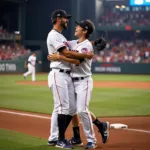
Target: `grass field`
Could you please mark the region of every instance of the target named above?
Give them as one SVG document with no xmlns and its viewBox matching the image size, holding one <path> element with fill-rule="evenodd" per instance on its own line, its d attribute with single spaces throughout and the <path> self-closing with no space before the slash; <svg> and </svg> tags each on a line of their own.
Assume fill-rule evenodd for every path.
<svg viewBox="0 0 150 150">
<path fill-rule="evenodd" d="M 94 88 L 92 98 L 90 105 L 90 109 L 98 116 L 102 117 L 107 116 L 135 116 L 150 115 L 150 90 L 138 89 L 131 89 L 109 88 Z M 0 75 L 0 108 L 8 108 L 12 109 L 43 113 L 48 114 L 52 113 L 53 106 L 53 102 L 52 95 L 48 87 L 39 86 L 23 85 L 16 84 L 17 80 L 18 81 L 24 80 L 23 79 L 22 75 Z M 47 140 L 15 132 L 10 131 L 8 130 L 0 129 L 0 149 L 5 150 L 46 150 L 50 149 L 53 150 L 57 150 L 57 148 L 53 147 L 46 146 Z M 150 82 L 150 76 L 130 75 L 93 75 L 94 81 L 127 81 L 140 82 L 138 81 Z M 43 81 L 47 80 L 47 74 L 37 74 L 37 81 Z M 30 80 L 30 76 L 26 81 Z M 80 148 L 75 148 L 78 149 Z"/>
<path fill-rule="evenodd" d="M 98 116 L 129 116 L 146 115 L 150 115 L 150 90 L 138 89 L 131 89 L 109 88 L 94 88 L 93 91 L 92 99 L 90 103 L 90 110 L 91 110 Z M 18 81 L 24 80 L 23 79 L 22 75 L 3 75 L 1 76 L 0 77 L 0 107 L 3 108 L 7 108 L 20 110 L 50 114 L 52 113 L 53 105 L 53 100 L 52 95 L 48 87 L 39 86 L 23 85 L 19 85 L 15 83 Z M 143 81 L 150 82 L 150 76 L 130 75 L 93 75 L 94 82 L 95 81 L 131 81 L 136 82 Z M 37 81 L 47 80 L 47 74 L 37 74 Z M 29 78 L 26 80 L 30 80 L 30 76 Z"/>
<path fill-rule="evenodd" d="M 58 150 L 61 148 L 57 148 L 53 146 L 47 146 L 47 140 L 45 139 L 40 138 L 31 136 L 24 134 L 15 132 L 8 130 L 0 129 L 0 150 Z M 76 150 L 81 150 L 81 148 L 77 148 L 76 146 Z"/>
</svg>

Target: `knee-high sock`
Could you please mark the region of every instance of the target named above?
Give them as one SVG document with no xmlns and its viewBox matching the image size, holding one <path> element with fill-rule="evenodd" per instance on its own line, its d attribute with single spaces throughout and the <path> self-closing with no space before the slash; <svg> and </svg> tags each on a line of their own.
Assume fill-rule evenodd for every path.
<svg viewBox="0 0 150 150">
<path fill-rule="evenodd" d="M 72 127 L 74 136 L 74 138 L 78 139 L 82 138 L 80 136 L 80 131 L 79 126 L 77 127 Z"/>
<path fill-rule="evenodd" d="M 93 125 L 94 123 L 101 132 L 103 130 L 103 126 L 102 122 L 101 122 L 96 118 L 97 119 L 93 121 Z"/>
<path fill-rule="evenodd" d="M 66 126 L 67 115 L 62 114 L 58 114 L 58 124 L 59 136 L 59 140 L 63 140 L 65 138 L 65 134 Z"/>
<path fill-rule="evenodd" d="M 66 130 L 72 119 L 72 116 L 68 115 L 67 114 L 66 125 L 66 129 L 64 130 Z"/>
</svg>

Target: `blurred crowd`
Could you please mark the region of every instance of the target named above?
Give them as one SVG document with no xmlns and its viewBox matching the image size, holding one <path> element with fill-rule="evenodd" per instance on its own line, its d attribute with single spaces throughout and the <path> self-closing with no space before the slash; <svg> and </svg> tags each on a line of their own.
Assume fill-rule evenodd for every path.
<svg viewBox="0 0 150 150">
<path fill-rule="evenodd" d="M 112 41 L 108 42 L 105 50 L 100 52 L 100 53 L 95 55 L 93 59 L 93 62 L 102 62 L 107 63 L 111 62 L 116 63 L 116 62 L 123 63 L 150 63 L 150 41 L 144 40 L 137 40 L 133 42 L 129 41 L 124 41 L 117 39 L 113 39 Z"/>
<path fill-rule="evenodd" d="M 108 11 L 106 11 L 105 14 L 102 15 L 100 19 L 99 26 L 108 25 L 108 26 L 111 25 L 119 26 L 132 25 L 145 26 L 150 25 L 150 11 L 139 11 L 135 12 L 131 11 L 118 11 L 114 12 L 110 10 Z"/>
<path fill-rule="evenodd" d="M 3 26 L 0 26 L 0 60 L 12 60 L 20 58 L 22 56 L 27 55 L 31 53 L 30 49 L 27 49 L 22 45 L 18 42 L 15 42 L 14 38 L 14 34 L 9 33 L 6 29 L 3 28 Z"/>
<path fill-rule="evenodd" d="M 94 55 L 93 62 L 97 62 L 108 63 L 112 62 L 114 63 L 118 62 L 123 63 L 150 63 L 150 41 L 148 40 L 140 40 L 130 41 L 118 39 L 117 38 L 115 39 L 111 39 L 113 40 L 107 42 L 107 46 L 106 46 L 105 50 L 102 51 Z M 26 55 L 29 55 L 31 52 L 31 50 L 26 48 L 18 42 L 16 42 L 9 40 L 4 40 L 4 42 L 1 38 L 0 43 L 0 60 L 14 60 Z M 6 30 L 0 27 L 0 37 L 4 36 L 8 36 L 9 34 Z"/>
<path fill-rule="evenodd" d="M 22 45 L 18 43 L 10 43 L 12 44 L 8 43 L 10 44 L 0 44 L 0 60 L 14 60 L 20 58 L 22 56 L 23 56 L 27 55 L 31 53 L 30 49 L 27 49 Z"/>
</svg>

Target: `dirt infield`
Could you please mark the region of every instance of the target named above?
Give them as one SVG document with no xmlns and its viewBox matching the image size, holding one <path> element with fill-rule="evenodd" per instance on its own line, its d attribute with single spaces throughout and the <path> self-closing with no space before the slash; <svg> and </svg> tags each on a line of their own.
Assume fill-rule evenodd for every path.
<svg viewBox="0 0 150 150">
<path fill-rule="evenodd" d="M 96 149 L 107 150 L 149 150 L 150 148 L 150 117 L 118 117 L 116 118 L 102 118 L 101 121 L 107 120 L 111 123 L 123 123 L 128 125 L 130 130 L 120 129 L 110 129 L 110 136 L 109 140 L 107 144 L 102 144 L 101 139 L 101 137 L 98 132 L 96 128 L 94 128 L 95 130 L 97 140 L 98 148 Z M 39 137 L 39 138 L 43 138 L 47 139 L 49 135 L 49 131 L 50 127 L 49 122 L 50 124 L 50 115 L 45 115 L 41 114 L 24 112 L 16 111 L 12 110 L 0 109 L 0 128 L 3 128 L 12 130 L 16 131 Z M 66 137 L 69 138 L 72 136 L 72 131 L 71 124 L 67 130 Z M 86 141 L 83 133 L 82 124 L 81 126 L 81 136 L 84 143 L 86 145 Z"/>
<path fill-rule="evenodd" d="M 150 82 L 130 82 L 128 81 L 124 82 L 116 81 L 118 82 L 114 81 L 95 81 L 94 83 L 94 87 L 103 88 L 134 88 L 138 89 L 136 88 L 141 89 L 150 89 Z M 44 86 L 48 86 L 47 81 L 38 81 L 34 82 L 30 81 L 20 81 L 16 83 L 18 84 L 27 85 L 31 85 Z"/>
</svg>

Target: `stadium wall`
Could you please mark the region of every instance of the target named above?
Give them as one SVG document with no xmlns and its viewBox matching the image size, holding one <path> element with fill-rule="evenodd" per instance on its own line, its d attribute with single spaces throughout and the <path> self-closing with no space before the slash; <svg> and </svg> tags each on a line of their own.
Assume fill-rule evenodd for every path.
<svg viewBox="0 0 150 150">
<path fill-rule="evenodd" d="M 92 72 L 95 73 L 109 73 L 107 74 L 111 73 L 112 75 L 112 73 L 117 74 L 150 74 L 150 64 L 139 64 L 123 63 L 102 63 L 94 62 L 92 65 Z"/>
<path fill-rule="evenodd" d="M 0 73 L 23 73 L 27 71 L 27 67 L 26 69 L 25 64 L 26 60 L 8 60 L 6 61 L 0 61 Z M 42 65 L 37 64 L 36 67 L 36 72 L 41 72 L 42 70 Z"/>
<path fill-rule="evenodd" d="M 100 63 L 94 62 L 92 65 L 92 72 L 95 73 L 102 73 L 113 74 L 111 73 L 118 74 L 150 74 L 150 64 L 139 64 L 121 63 Z M 8 60 L 6 61 L 0 61 L 0 73 L 23 73 L 27 71 L 27 68 L 25 66 L 25 61 L 27 60 Z M 49 64 L 46 60 L 42 65 L 38 64 L 36 64 L 36 72 L 49 72 Z"/>
</svg>

